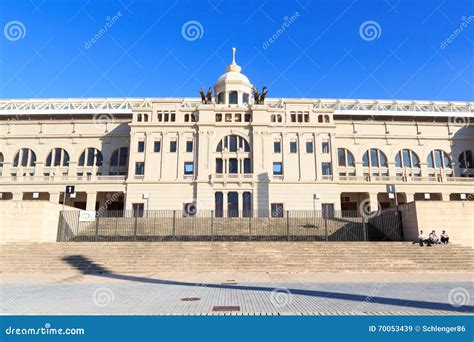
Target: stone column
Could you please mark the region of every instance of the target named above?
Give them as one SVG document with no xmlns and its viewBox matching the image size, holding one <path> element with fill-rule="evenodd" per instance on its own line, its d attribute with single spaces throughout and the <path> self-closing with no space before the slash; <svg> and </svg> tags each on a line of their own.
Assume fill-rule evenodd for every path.
<svg viewBox="0 0 474 342">
<path fill-rule="evenodd" d="M 49 195 L 49 201 L 53 203 L 59 204 L 60 202 L 61 193 L 59 192 L 50 192 Z M 68 204 L 70 204 L 69 202 Z"/>
<path fill-rule="evenodd" d="M 23 192 L 13 192 L 12 195 L 12 200 L 22 200 L 23 198 Z"/>
<path fill-rule="evenodd" d="M 98 192 L 87 192 L 86 210 L 95 210 L 96 205 L 97 193 Z"/>
<path fill-rule="evenodd" d="M 405 195 L 407 203 L 415 201 L 414 200 L 414 195 L 416 194 L 412 193 L 405 193 Z"/>
<path fill-rule="evenodd" d="M 450 195 L 451 193 L 449 192 L 447 193 L 443 193 L 441 194 L 442 198 L 442 201 L 450 201 Z"/>
<path fill-rule="evenodd" d="M 339 181 L 338 155 L 337 152 L 335 134 L 330 132 L 329 137 L 329 144 L 331 159 L 331 170 L 332 176 L 334 181 Z"/>
<path fill-rule="evenodd" d="M 378 210 L 378 201 L 377 199 L 378 193 L 371 192 L 370 194 L 369 192 L 369 196 L 370 210 L 373 212 Z"/>
</svg>

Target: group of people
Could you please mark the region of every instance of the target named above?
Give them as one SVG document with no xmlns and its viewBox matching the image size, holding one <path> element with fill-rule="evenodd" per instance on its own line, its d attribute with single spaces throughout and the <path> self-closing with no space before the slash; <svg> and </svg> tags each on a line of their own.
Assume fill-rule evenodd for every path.
<svg viewBox="0 0 474 342">
<path fill-rule="evenodd" d="M 443 230 L 439 239 L 434 229 L 426 238 L 426 236 L 421 229 L 420 231 L 419 238 L 419 245 L 423 247 L 425 243 L 427 246 L 431 246 L 434 244 L 448 244 L 449 242 L 449 235 L 445 232 L 447 231 Z"/>
</svg>

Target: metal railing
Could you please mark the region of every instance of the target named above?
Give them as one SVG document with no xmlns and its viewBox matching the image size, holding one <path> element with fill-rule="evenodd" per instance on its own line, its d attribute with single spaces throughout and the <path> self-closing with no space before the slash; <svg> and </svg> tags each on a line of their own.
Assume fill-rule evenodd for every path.
<svg viewBox="0 0 474 342">
<path fill-rule="evenodd" d="M 205 211 L 189 212 L 177 210 L 153 210 L 149 211 L 107 211 L 99 212 L 95 217 L 83 219 L 80 211 L 61 211 L 57 241 L 238 241 L 367 241 L 378 235 L 368 223 L 367 217 L 363 216 L 357 211 L 336 211 L 328 213 L 317 211 L 221 211 Z"/>
</svg>

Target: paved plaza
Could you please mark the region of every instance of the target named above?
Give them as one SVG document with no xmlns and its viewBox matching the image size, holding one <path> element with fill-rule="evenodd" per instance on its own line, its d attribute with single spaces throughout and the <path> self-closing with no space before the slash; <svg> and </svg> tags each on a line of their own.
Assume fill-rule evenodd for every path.
<svg viewBox="0 0 474 342">
<path fill-rule="evenodd" d="M 341 273 L 316 277 L 312 275 L 245 277 L 238 278 L 222 275 L 196 276 L 185 282 L 185 276 L 134 276 L 117 274 L 95 275 L 75 274 L 47 276 L 12 276 L 2 277 L 1 294 L 1 314 L 70 315 L 421 315 L 474 314 L 474 286 L 471 275 L 415 274 L 411 276 L 400 274 L 347 274 Z"/>
</svg>

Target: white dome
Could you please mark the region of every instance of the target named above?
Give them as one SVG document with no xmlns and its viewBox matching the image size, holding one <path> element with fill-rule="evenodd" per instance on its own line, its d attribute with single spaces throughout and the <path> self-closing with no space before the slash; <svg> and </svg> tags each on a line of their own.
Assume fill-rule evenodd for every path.
<svg viewBox="0 0 474 342">
<path fill-rule="evenodd" d="M 250 82 L 248 78 L 243 74 L 239 72 L 235 71 L 228 71 L 220 76 L 217 82 L 218 84 L 224 82 L 238 82 L 250 85 Z"/>
</svg>

